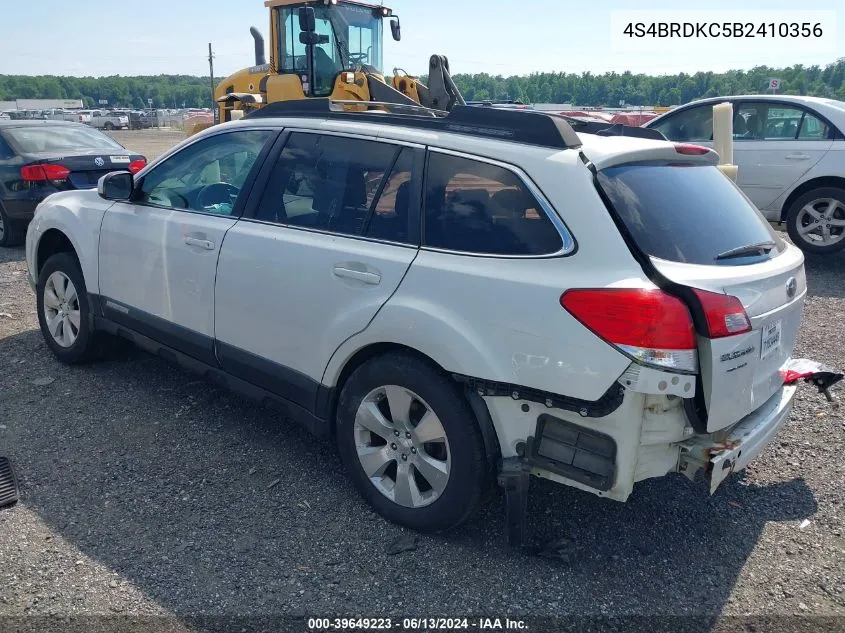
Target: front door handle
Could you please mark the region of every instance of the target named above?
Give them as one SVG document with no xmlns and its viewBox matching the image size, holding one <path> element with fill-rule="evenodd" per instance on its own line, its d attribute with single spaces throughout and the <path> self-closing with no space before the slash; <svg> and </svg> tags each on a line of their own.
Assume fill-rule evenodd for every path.
<svg viewBox="0 0 845 633">
<path fill-rule="evenodd" d="M 785 158 L 789 160 L 806 160 L 810 158 L 810 155 L 805 153 L 792 153 L 786 155 Z"/>
<path fill-rule="evenodd" d="M 372 285 L 376 285 L 380 283 L 381 277 L 379 274 L 366 271 L 356 270 L 342 266 L 335 266 L 333 269 L 334 275 L 338 277 L 348 278 Z"/>
<path fill-rule="evenodd" d="M 184 236 L 184 242 L 186 245 L 193 246 L 201 248 L 208 250 L 214 250 L 215 246 L 213 242 L 209 240 L 188 236 Z"/>
</svg>

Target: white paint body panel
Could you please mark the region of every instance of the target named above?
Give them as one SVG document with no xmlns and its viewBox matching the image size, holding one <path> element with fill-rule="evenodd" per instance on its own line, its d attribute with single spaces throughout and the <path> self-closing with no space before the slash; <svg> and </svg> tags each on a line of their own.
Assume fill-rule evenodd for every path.
<svg viewBox="0 0 845 633">
<path fill-rule="evenodd" d="M 321 381 L 328 358 L 348 338 L 365 329 L 379 309 L 396 289 L 417 253 L 418 249 L 241 220 L 228 234 L 221 253 L 217 279 L 216 334 L 218 340 L 295 370 L 317 381 Z M 334 274 L 335 265 L 380 276 L 380 283 L 374 284 Z"/>
<path fill-rule="evenodd" d="M 103 221 L 99 248 L 100 258 L 100 294 L 104 297 L 163 319 L 209 337 L 214 337 L 214 310 L 215 280 L 219 249 L 227 230 L 233 226 L 236 219 L 119 202 L 114 205 Z M 212 248 L 208 249 L 186 243 L 185 237 L 211 242 Z"/>
<path fill-rule="evenodd" d="M 114 203 L 99 196 L 95 190 L 78 190 L 53 194 L 40 203 L 33 218 L 28 227 L 26 242 L 26 260 L 30 278 L 37 282 L 37 270 L 36 261 L 38 244 L 42 236 L 51 229 L 57 230 L 64 234 L 73 245 L 79 259 L 88 292 L 95 293 L 99 292 L 99 281 L 97 256 L 101 222 L 106 212 Z"/>
</svg>

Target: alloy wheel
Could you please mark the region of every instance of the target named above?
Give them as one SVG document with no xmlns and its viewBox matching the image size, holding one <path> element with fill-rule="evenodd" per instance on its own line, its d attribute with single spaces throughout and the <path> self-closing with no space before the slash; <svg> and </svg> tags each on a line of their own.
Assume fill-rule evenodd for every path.
<svg viewBox="0 0 845 633">
<path fill-rule="evenodd" d="M 798 235 L 808 243 L 820 246 L 830 246 L 845 239 L 845 204 L 835 198 L 822 198 L 813 201 L 801 208 L 796 217 L 796 227 Z"/>
<path fill-rule="evenodd" d="M 62 347 L 67 348 L 71 347 L 77 339 L 80 329 L 80 311 L 79 298 L 75 286 L 67 275 L 60 271 L 55 271 L 48 278 L 44 286 L 43 307 L 45 319 L 48 331 L 56 343 Z"/>
<path fill-rule="evenodd" d="M 424 507 L 436 501 L 445 490 L 450 477 L 451 455 L 445 430 L 437 415 L 422 398 L 409 389 L 394 385 L 375 388 L 362 401 L 356 413 L 354 425 L 355 446 L 360 464 L 369 480 L 382 495 L 402 506 L 412 508 Z"/>
</svg>

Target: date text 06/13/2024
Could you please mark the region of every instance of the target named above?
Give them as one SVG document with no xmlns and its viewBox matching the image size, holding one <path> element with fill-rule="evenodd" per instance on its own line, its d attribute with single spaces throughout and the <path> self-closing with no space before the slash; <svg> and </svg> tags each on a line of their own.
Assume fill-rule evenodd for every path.
<svg viewBox="0 0 845 633">
<path fill-rule="evenodd" d="M 399 619 L 383 618 L 309 618 L 307 622 L 308 631 L 332 631 L 351 630 L 374 631 L 419 631 L 442 630 L 467 630 L 471 631 L 494 630 L 528 630 L 525 621 L 518 619 L 492 617 L 474 618 L 455 618 L 420 617 Z"/>
</svg>

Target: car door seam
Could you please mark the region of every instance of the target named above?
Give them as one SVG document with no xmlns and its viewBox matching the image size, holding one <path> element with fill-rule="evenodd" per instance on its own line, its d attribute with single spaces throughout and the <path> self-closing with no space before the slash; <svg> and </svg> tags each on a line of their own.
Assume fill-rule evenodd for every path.
<svg viewBox="0 0 845 633">
<path fill-rule="evenodd" d="M 392 299 L 402 286 L 404 281 L 422 250 L 418 246 L 414 256 L 407 266 L 402 276 L 394 289 L 381 305 L 379 306 L 370 319 L 361 329 L 351 334 L 341 342 L 328 358 L 320 381 L 321 385 L 325 385 L 326 373 L 338 351 L 349 341 L 363 332 L 367 330 L 383 309 Z"/>
</svg>

